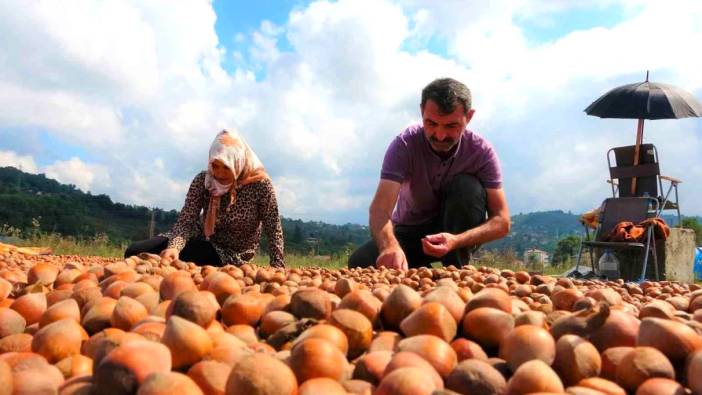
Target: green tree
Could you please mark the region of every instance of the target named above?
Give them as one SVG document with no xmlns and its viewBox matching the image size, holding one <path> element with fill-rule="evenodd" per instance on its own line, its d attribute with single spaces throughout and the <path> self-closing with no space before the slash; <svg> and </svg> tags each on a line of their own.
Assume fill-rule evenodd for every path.
<svg viewBox="0 0 702 395">
<path fill-rule="evenodd" d="M 291 238 L 291 242 L 298 243 L 302 242 L 303 238 L 302 230 L 300 224 L 295 223 L 294 231 Z"/>
<path fill-rule="evenodd" d="M 702 245 L 702 224 L 695 218 L 684 218 L 682 221 L 682 227 L 695 230 L 696 237 L 696 243 L 698 246 Z"/>
<path fill-rule="evenodd" d="M 556 265 L 561 264 L 571 259 L 575 254 L 576 256 L 580 243 L 580 237 L 573 235 L 571 235 L 566 237 L 559 240 L 556 246 L 552 260 L 553 264 Z"/>
</svg>

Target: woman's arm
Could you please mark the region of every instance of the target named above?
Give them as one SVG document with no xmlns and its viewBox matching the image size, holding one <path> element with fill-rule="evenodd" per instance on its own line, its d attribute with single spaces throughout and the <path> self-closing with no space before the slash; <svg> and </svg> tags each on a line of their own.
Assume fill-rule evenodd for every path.
<svg viewBox="0 0 702 395">
<path fill-rule="evenodd" d="M 172 248 L 181 251 L 188 240 L 196 235 L 198 231 L 198 222 L 200 217 L 200 213 L 204 205 L 204 184 L 205 172 L 201 172 L 193 180 L 187 193 L 184 205 L 178 216 L 178 218 L 170 233 L 172 237 L 169 238 L 168 249 Z"/>
<path fill-rule="evenodd" d="M 268 180 L 262 183 L 264 186 L 262 195 L 259 201 L 259 213 L 265 231 L 268 236 L 269 244 L 269 253 L 270 265 L 276 267 L 284 267 L 284 241 L 282 227 L 274 188 L 271 181 Z"/>
</svg>

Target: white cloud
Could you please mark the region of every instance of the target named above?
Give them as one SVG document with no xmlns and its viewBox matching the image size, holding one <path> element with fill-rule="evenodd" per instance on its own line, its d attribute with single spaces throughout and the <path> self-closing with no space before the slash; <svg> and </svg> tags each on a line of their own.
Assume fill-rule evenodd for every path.
<svg viewBox="0 0 702 395">
<path fill-rule="evenodd" d="M 38 166 L 31 155 L 19 155 L 12 151 L 0 151 L 0 167 L 11 166 L 33 174 L 43 174 L 64 184 L 73 184 L 84 192 L 101 193 L 109 192 L 111 197 L 116 201 L 149 206 L 172 208 L 175 202 L 182 203 L 188 188 L 190 180 L 180 182 L 165 176 L 166 166 L 162 158 L 157 158 L 152 161 L 151 165 L 137 171 L 120 171 L 112 173 L 106 166 L 94 163 L 87 163 L 76 157 L 65 160 L 59 160 L 45 166 Z"/>
<path fill-rule="evenodd" d="M 348 0 L 315 2 L 293 11 L 283 24 L 262 21 L 251 35 L 236 34 L 237 51 L 224 51 L 214 30 L 215 15 L 210 2 L 130 1 L 83 1 L 66 5 L 48 2 L 29 5 L 21 1 L 0 2 L 0 36 L 10 39 L 0 40 L 0 129 L 23 128 L 47 132 L 62 142 L 90 153 L 90 158 L 74 158 L 75 153 L 54 153 L 61 159 L 45 168 L 60 178 L 124 202 L 180 209 L 190 180 L 204 167 L 207 149 L 216 132 L 225 127 L 239 128 L 273 176 L 283 215 L 317 220 L 366 222 L 367 207 L 377 183 L 381 158 L 392 137 L 418 118 L 420 88 L 438 76 L 452 76 L 470 85 L 478 112 L 472 126 L 495 144 L 504 164 L 506 192 L 513 212 L 563 208 L 578 211 L 594 206 L 607 195 L 605 152 L 609 147 L 633 142 L 635 122 L 603 120 L 585 116 L 581 109 L 610 87 L 641 79 L 646 68 L 652 70 L 653 79 L 674 83 L 699 94 L 702 89 L 702 60 L 690 45 L 702 39 L 702 5 L 695 1 L 664 2 L 602 0 L 593 2 L 505 0 L 492 2 Z M 693 197 L 702 194 L 702 165 L 699 120 L 648 122 L 646 139 L 658 144 L 664 170 L 674 176 L 684 174 L 681 190 L 682 208 L 701 215 L 702 204 Z M 528 40 L 523 22 L 556 24 L 571 11 L 616 6 L 626 10 L 627 20 L 611 26 L 574 31 L 544 42 Z M 0 163 L 20 163 L 41 171 L 19 143 L 0 153 Z M 445 45 L 447 53 L 432 53 L 427 46 L 437 38 Z M 228 73 L 221 67 L 227 55 L 239 68 Z"/>
<path fill-rule="evenodd" d="M 72 184 L 84 191 L 95 191 L 96 186 L 100 189 L 109 189 L 110 185 L 110 176 L 105 166 L 85 163 L 77 157 L 73 157 L 63 161 L 57 161 L 50 165 L 45 167 L 43 171 L 48 178 L 52 178 L 64 184 Z"/>
<path fill-rule="evenodd" d="M 86 163 L 77 157 L 73 157 L 67 160 L 58 160 L 46 166 L 38 166 L 34 158 L 30 155 L 19 155 L 15 152 L 11 151 L 0 151 L 0 167 L 10 166 L 20 169 L 25 172 L 35 174 L 44 174 L 48 177 L 65 184 L 72 184 L 86 192 L 100 190 L 105 190 L 110 188 L 110 175 L 106 167 L 98 164 L 92 164 Z"/>
<path fill-rule="evenodd" d="M 164 171 L 159 166 L 157 161 L 152 167 L 140 169 L 137 171 L 131 170 L 119 175 L 118 183 L 127 187 L 115 192 L 113 197 L 117 201 L 125 201 L 140 205 L 170 209 L 175 208 L 180 209 L 184 201 L 189 184 L 192 178 L 183 181 L 175 180 L 170 177 L 164 175 Z"/>
<path fill-rule="evenodd" d="M 22 2 L 3 2 L 0 20 L 0 31 L 5 39 L 0 46 L 7 55 L 18 55 L 2 57 L 3 74 L 11 76 L 13 81 L 40 90 L 58 90 L 77 93 L 90 97 L 99 97 L 107 91 L 115 95 L 114 99 L 135 102 L 141 97 L 155 92 L 159 73 L 155 50 L 156 45 L 153 29 L 143 17 L 143 12 L 128 3 L 117 1 L 98 2 L 88 1 L 79 1 L 70 3 L 42 2 L 30 5 Z"/>
<path fill-rule="evenodd" d="M 26 172 L 33 173 L 37 173 L 37 166 L 34 160 L 31 156 L 27 155 L 20 155 L 12 151 L 8 151 L 0 150 L 0 167 L 7 167 L 9 166 L 21 169 Z"/>
<path fill-rule="evenodd" d="M 359 209 L 365 210 L 370 202 L 370 196 L 352 195 L 347 193 L 351 186 L 349 180 L 335 180 L 310 183 L 310 180 L 302 176 L 282 177 L 273 179 L 279 204 L 280 210 L 295 218 L 299 218 L 307 220 L 318 220 L 322 216 L 334 222 L 353 222 L 355 218 L 344 213 L 352 212 Z"/>
<path fill-rule="evenodd" d="M 264 63 L 262 64 L 273 62 L 279 58 L 280 54 L 278 47 L 278 37 L 284 30 L 271 22 L 266 20 L 261 23 L 260 29 L 252 33 L 252 45 L 249 50 L 251 57 L 254 61 Z"/>
<path fill-rule="evenodd" d="M 123 130 L 122 119 L 117 109 L 91 102 L 90 99 L 71 92 L 59 91 L 34 90 L 11 83 L 7 84 L 0 80 L 0 125 L 12 127 L 32 127 L 52 130 L 57 137 L 83 145 L 94 147 L 99 149 L 118 142 L 122 138 Z"/>
</svg>

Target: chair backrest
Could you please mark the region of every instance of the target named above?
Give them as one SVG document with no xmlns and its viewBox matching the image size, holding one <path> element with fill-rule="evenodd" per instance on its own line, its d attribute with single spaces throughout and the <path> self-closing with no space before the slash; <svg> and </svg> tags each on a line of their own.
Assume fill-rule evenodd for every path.
<svg viewBox="0 0 702 395">
<path fill-rule="evenodd" d="M 641 144 L 639 154 L 639 164 L 634 167 L 635 146 L 627 146 L 611 148 L 608 152 L 608 159 L 610 175 L 610 180 L 617 180 L 618 186 L 618 197 L 648 196 L 655 197 L 659 196 L 659 191 L 661 186 L 661 182 L 659 178 L 660 170 L 658 161 L 657 150 L 653 144 Z M 636 193 L 632 193 L 631 182 L 633 177 L 637 178 Z M 612 153 L 614 156 L 614 165 L 611 159 Z"/>
<path fill-rule="evenodd" d="M 597 232 L 596 240 L 601 241 L 608 236 L 613 228 L 619 223 L 623 221 L 628 221 L 637 224 L 648 218 L 650 212 L 656 212 L 658 204 L 657 200 L 653 198 L 643 197 L 620 197 L 618 198 L 608 198 L 603 203 L 600 214 L 600 226 Z"/>
</svg>

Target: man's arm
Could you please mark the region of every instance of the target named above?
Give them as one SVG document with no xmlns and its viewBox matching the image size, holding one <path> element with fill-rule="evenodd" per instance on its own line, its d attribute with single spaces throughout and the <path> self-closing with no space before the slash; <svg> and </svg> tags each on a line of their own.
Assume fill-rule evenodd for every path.
<svg viewBox="0 0 702 395">
<path fill-rule="evenodd" d="M 393 181 L 381 179 L 369 210 L 369 224 L 372 236 L 378 248 L 380 254 L 376 262 L 376 267 L 386 267 L 407 270 L 407 265 L 406 258 L 394 234 L 391 219 L 392 212 L 397 201 L 401 185 L 400 183 Z"/>
<path fill-rule="evenodd" d="M 504 237 L 509 233 L 511 226 L 509 211 L 505 195 L 503 189 L 486 188 L 487 198 L 488 220 L 484 223 L 477 227 L 456 235 L 445 233 L 427 236 L 422 240 L 424 252 L 428 255 L 439 257 L 443 256 L 450 251 L 461 248 L 470 247 L 481 244 Z"/>
</svg>

